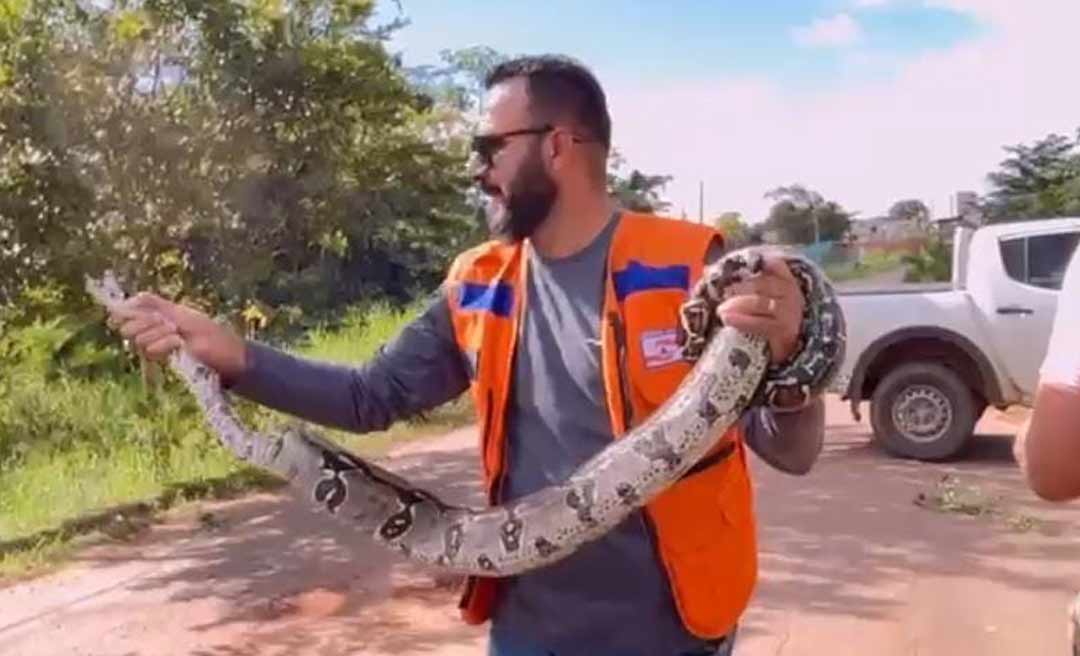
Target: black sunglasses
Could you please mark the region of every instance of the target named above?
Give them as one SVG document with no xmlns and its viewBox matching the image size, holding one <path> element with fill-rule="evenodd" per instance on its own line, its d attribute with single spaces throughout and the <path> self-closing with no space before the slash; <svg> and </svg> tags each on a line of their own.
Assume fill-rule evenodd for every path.
<svg viewBox="0 0 1080 656">
<path fill-rule="evenodd" d="M 486 165 L 491 165 L 494 155 L 503 147 L 509 139 L 516 136 L 544 134 L 553 130 L 554 126 L 549 124 L 539 127 L 527 128 L 498 133 L 473 135 L 471 142 L 471 149 Z"/>
</svg>

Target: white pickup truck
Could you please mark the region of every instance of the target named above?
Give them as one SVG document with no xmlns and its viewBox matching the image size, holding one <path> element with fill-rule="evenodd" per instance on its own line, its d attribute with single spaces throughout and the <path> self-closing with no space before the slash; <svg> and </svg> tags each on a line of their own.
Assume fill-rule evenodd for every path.
<svg viewBox="0 0 1080 656">
<path fill-rule="evenodd" d="M 1080 217 L 987 225 L 977 229 L 959 228 L 954 236 L 952 282 L 934 285 L 910 284 L 891 289 L 847 290 L 837 285 L 849 335 L 846 357 L 833 389 L 849 402 L 857 420 L 862 400 L 868 400 L 875 441 L 893 455 L 924 460 L 941 460 L 961 451 L 987 406 L 1031 405 L 1052 325 L 1064 270 L 1080 238 Z"/>
</svg>

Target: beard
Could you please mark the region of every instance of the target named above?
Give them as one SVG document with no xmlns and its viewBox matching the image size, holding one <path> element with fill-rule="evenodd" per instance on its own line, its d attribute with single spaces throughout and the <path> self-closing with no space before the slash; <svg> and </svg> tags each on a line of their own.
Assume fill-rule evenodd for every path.
<svg viewBox="0 0 1080 656">
<path fill-rule="evenodd" d="M 540 157 L 536 156 L 527 160 L 510 184 L 505 197 L 490 197 L 487 212 L 488 228 L 494 238 L 507 242 L 519 242 L 533 235 L 549 214 L 557 197 L 557 189 L 554 182 L 544 169 Z"/>
</svg>

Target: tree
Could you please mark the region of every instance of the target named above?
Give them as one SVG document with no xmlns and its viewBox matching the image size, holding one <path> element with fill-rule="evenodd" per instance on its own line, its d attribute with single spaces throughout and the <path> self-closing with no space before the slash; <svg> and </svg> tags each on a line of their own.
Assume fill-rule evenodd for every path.
<svg viewBox="0 0 1080 656">
<path fill-rule="evenodd" d="M 439 282 L 450 256 L 473 239 L 475 222 L 465 194 L 464 148 L 451 149 L 428 137 L 433 100 L 414 85 L 382 45 L 394 26 L 371 26 L 372 0 L 295 0 L 285 12 L 279 2 L 148 0 L 138 3 L 83 3 L 76 0 L 0 1 L 0 303 L 11 300 L 23 288 L 55 281 L 75 300 L 80 299 L 82 274 L 113 265 L 135 285 L 202 300 L 219 311 L 236 312 L 256 301 L 317 314 L 373 297 L 403 298 Z"/>
<path fill-rule="evenodd" d="M 929 209 L 925 203 L 918 199 L 906 199 L 895 202 L 890 208 L 888 212 L 888 216 L 895 220 L 911 221 L 921 228 L 926 228 L 930 219 L 930 213 Z"/>
<path fill-rule="evenodd" d="M 750 236 L 750 228 L 743 220 L 741 213 L 734 211 L 728 211 L 721 214 L 712 221 L 713 225 L 724 237 L 726 243 L 732 247 L 738 247 L 747 243 Z"/>
<path fill-rule="evenodd" d="M 1029 145 L 1020 144 L 1004 147 L 1009 156 L 999 164 L 999 169 L 987 175 L 991 190 L 984 202 L 986 214 L 991 222 L 1063 216 L 1080 214 L 1080 131 L 1075 140 L 1059 134 L 1051 134 Z"/>
<path fill-rule="evenodd" d="M 663 199 L 661 195 L 664 188 L 671 180 L 672 176 L 647 174 L 635 169 L 624 175 L 621 171 L 626 161 L 618 151 L 613 149 L 609 159 L 608 191 L 622 207 L 631 211 L 651 213 L 663 212 L 670 208 L 670 203 Z"/>
<path fill-rule="evenodd" d="M 437 99 L 466 115 L 475 114 L 479 108 L 484 91 L 483 83 L 490 70 L 511 57 L 486 46 L 473 46 L 459 49 L 445 49 L 440 52 L 441 66 L 423 65 L 408 69 L 407 72 L 413 82 Z"/>
<path fill-rule="evenodd" d="M 807 189 L 800 185 L 779 187 L 765 194 L 766 198 L 775 201 L 765 222 L 767 228 L 778 232 L 782 241 L 795 244 L 810 244 L 819 241 L 829 241 L 838 240 L 847 232 L 853 215 L 835 202 L 824 199 L 818 192 Z"/>
</svg>

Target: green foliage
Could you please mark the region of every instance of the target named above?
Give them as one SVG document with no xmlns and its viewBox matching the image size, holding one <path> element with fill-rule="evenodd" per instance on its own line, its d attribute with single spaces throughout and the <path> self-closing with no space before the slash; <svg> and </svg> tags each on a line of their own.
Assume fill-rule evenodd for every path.
<svg viewBox="0 0 1080 656">
<path fill-rule="evenodd" d="M 378 301 L 365 306 L 352 306 L 345 311 L 339 323 L 333 326 L 320 325 L 309 331 L 297 350 L 306 356 L 324 360 L 347 362 L 358 362 L 373 356 L 381 346 L 394 337 L 403 325 L 417 316 L 424 306 L 420 301 L 403 308 L 396 307 L 384 301 Z"/>
<path fill-rule="evenodd" d="M 103 508 L 115 503 L 153 498 L 172 480 L 193 482 L 227 476 L 239 468 L 238 462 L 223 450 L 205 445 L 195 436 L 170 452 L 163 464 L 156 454 L 135 444 L 121 443 L 106 451 L 87 444 L 77 444 L 62 454 L 32 451 L 19 467 L 0 475 L 0 537 L 7 538 L 26 535 L 51 528 L 63 521 L 80 515 L 89 510 Z"/>
<path fill-rule="evenodd" d="M 100 347 L 89 340 L 80 344 L 64 359 L 54 355 L 83 326 L 80 322 L 58 318 L 40 320 L 4 333 L 1 363 L 6 375 L 0 379 L 0 471 L 16 466 L 29 452 L 56 454 L 75 447 L 96 449 L 104 454 L 124 441 L 151 453 L 157 452 L 164 458 L 179 445 L 190 439 L 212 442 L 202 427 L 201 416 L 186 389 L 170 377 L 160 389 L 148 388 L 141 376 L 138 362 L 112 342 Z M 356 363 L 366 360 L 416 316 L 421 306 L 416 303 L 402 310 L 382 301 L 363 308 L 351 308 L 340 325 L 317 327 L 294 347 L 287 349 L 302 356 L 331 361 Z M 273 422 L 279 419 L 271 411 L 240 403 L 249 421 Z"/>
<path fill-rule="evenodd" d="M 625 160 L 614 148 L 609 158 L 608 191 L 622 207 L 630 211 L 650 213 L 661 213 L 669 209 L 670 203 L 663 199 L 662 194 L 664 188 L 673 178 L 668 175 L 656 175 L 644 173 L 635 168 L 624 174 Z"/>
<path fill-rule="evenodd" d="M 932 238 L 914 254 L 905 255 L 902 261 L 906 267 L 905 282 L 943 282 L 951 280 L 952 274 L 952 249 L 948 242 L 938 237 Z"/>
<path fill-rule="evenodd" d="M 407 70 L 410 78 L 439 104 L 454 111 L 456 120 L 475 118 L 479 112 L 484 90 L 484 81 L 488 73 L 497 65 L 511 57 L 486 46 L 475 46 L 454 50 L 444 50 L 440 52 L 441 66 L 423 65 Z"/>
<path fill-rule="evenodd" d="M 729 247 L 736 248 L 740 247 L 748 243 L 750 236 L 750 228 L 743 219 L 741 213 L 734 211 L 728 211 L 721 214 L 713 220 L 713 226 L 723 235 L 725 240 Z"/>
<path fill-rule="evenodd" d="M 369 26 L 373 3 L 366 0 L 316 0 L 252 3 L 230 1 L 151 0 L 101 9 L 67 0 L 22 3 L 6 0 L 0 15 L 0 42 L 0 210 L 0 304 L 13 301 L 22 286 L 54 281 L 63 289 L 70 309 L 86 301 L 81 289 L 82 274 L 113 266 L 135 285 L 201 301 L 220 312 L 236 313 L 254 301 L 298 311 L 314 320 L 356 300 L 380 296 L 402 300 L 437 283 L 450 257 L 477 236 L 465 192 L 464 151 L 443 148 L 426 134 L 433 106 L 385 51 L 382 42 L 393 29 Z"/>
<path fill-rule="evenodd" d="M 137 445 L 148 453 L 165 457 L 176 442 L 184 440 L 200 430 L 198 417 L 193 405 L 177 386 L 171 387 L 169 395 L 158 398 L 144 387 L 137 371 L 115 347 L 98 349 L 88 344 L 82 346 L 64 363 L 58 363 L 54 355 L 76 330 L 74 323 L 58 318 L 46 321 L 39 320 L 5 334 L 3 366 L 6 374 L 0 381 L 0 468 L 14 466 L 31 452 L 50 454 L 78 446 L 107 452 L 117 440 Z M 90 377 L 75 375 L 89 368 L 98 371 L 109 370 L 113 375 Z"/>
<path fill-rule="evenodd" d="M 53 355 L 83 323 L 55 317 L 35 321 L 2 334 L 6 348 L 0 358 L 5 375 L 0 378 L 0 538 L 42 529 L 90 509 L 152 496 L 171 484 L 232 475 L 242 468 L 207 432 L 201 415 L 186 389 L 170 376 L 160 388 L 145 386 L 136 363 L 114 345 L 99 347 L 84 341 L 81 356 L 58 361 Z M 415 303 L 403 309 L 379 302 L 346 310 L 341 324 L 319 326 L 289 350 L 302 356 L 343 363 L 362 363 L 416 315 L 422 305 Z M 373 454 L 403 440 L 464 425 L 474 419 L 471 402 L 464 396 L 430 414 L 380 433 L 360 436 L 334 431 L 326 432 L 360 453 Z M 276 413 L 236 399 L 241 416 L 253 426 L 269 429 L 287 419 Z M 86 361 L 94 361 L 105 375 L 75 375 L 72 367 L 84 367 Z"/>
<path fill-rule="evenodd" d="M 863 279 L 904 267 L 902 254 L 883 250 L 872 250 L 859 260 L 852 258 L 837 262 L 833 262 L 825 264 L 825 272 L 832 282 L 836 283 Z"/>
<path fill-rule="evenodd" d="M 922 200 L 916 199 L 907 199 L 897 201 L 891 206 L 888 212 L 889 217 L 895 220 L 905 220 L 912 221 L 921 226 L 926 226 L 930 219 L 930 212 L 928 207 Z"/>
<path fill-rule="evenodd" d="M 811 244 L 820 241 L 830 241 L 839 240 L 848 230 L 853 214 L 844 209 L 834 201 L 827 201 L 818 192 L 807 189 L 799 184 L 785 187 L 779 187 L 765 194 L 766 198 L 775 201 L 765 222 L 765 228 L 777 231 L 782 242 L 792 244 Z"/>
<path fill-rule="evenodd" d="M 999 169 L 987 175 L 992 189 L 984 203 L 984 210 L 992 222 L 1080 215 L 1080 131 L 1075 140 L 1059 134 L 1051 134 L 1029 145 L 1022 144 L 1004 147 L 1009 156 L 1000 163 Z"/>
</svg>

